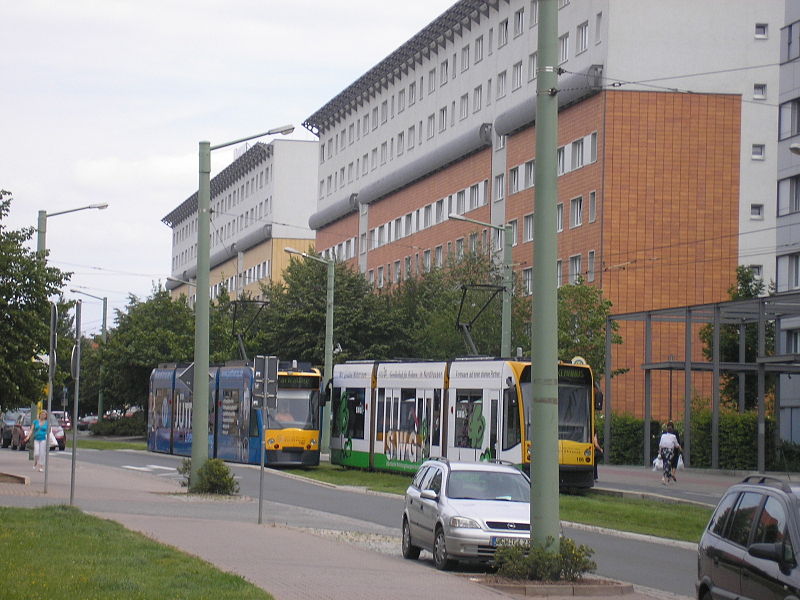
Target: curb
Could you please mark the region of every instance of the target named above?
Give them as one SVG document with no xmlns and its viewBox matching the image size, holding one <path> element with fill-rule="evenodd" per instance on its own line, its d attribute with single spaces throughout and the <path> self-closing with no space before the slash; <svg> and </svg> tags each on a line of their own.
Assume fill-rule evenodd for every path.
<svg viewBox="0 0 800 600">
<path fill-rule="evenodd" d="M 7 473 L 0 473 L 0 483 L 10 483 L 15 484 L 30 485 L 30 479 L 26 476 L 19 475 Z"/>
<path fill-rule="evenodd" d="M 469 578 L 481 585 L 508 594 L 529 597 L 618 597 L 634 593 L 634 586 L 629 583 L 610 580 L 604 580 L 604 583 L 567 583 L 559 584 L 537 583 L 501 583 L 485 581 L 479 581 L 475 578 Z"/>
</svg>

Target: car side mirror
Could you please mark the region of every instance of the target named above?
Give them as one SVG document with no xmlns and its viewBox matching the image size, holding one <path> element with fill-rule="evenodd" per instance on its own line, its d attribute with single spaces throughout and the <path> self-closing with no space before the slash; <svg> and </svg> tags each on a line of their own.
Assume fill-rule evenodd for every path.
<svg viewBox="0 0 800 600">
<path fill-rule="evenodd" d="M 423 499 L 435 501 L 438 501 L 438 496 L 437 492 L 431 489 L 426 489 L 421 491 L 420 496 Z"/>
<path fill-rule="evenodd" d="M 748 548 L 748 554 L 754 557 L 770 560 L 779 563 L 783 563 L 783 545 L 780 541 L 776 543 L 757 543 L 751 544 Z"/>
</svg>

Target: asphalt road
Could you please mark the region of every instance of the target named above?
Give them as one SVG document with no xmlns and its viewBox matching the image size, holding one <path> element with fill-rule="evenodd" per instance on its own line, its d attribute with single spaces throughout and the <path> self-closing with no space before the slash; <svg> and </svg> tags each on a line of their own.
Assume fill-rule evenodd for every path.
<svg viewBox="0 0 800 600">
<path fill-rule="evenodd" d="M 333 487 L 291 477 L 265 469 L 263 492 L 263 516 L 265 521 L 285 523 L 292 526 L 334 529 L 399 537 L 403 501 L 400 497 L 384 494 L 373 494 Z M 635 536 L 622 536 L 608 532 L 565 527 L 565 534 L 577 542 L 593 547 L 600 575 L 683 596 L 693 597 L 696 569 L 696 551 L 683 546 L 677 546 Z M 151 473 L 154 477 L 182 478 L 175 470 L 183 458 L 140 451 L 101 451 L 79 450 L 78 458 L 81 463 L 93 463 Z M 238 479 L 242 496 L 257 500 L 260 474 L 258 466 L 230 465 Z M 242 502 L 239 517 L 244 521 L 257 521 L 257 501 Z M 67 452 L 55 455 L 60 459 L 68 459 L 71 455 Z M 633 484 L 621 483 L 622 487 L 637 487 Z M 717 501 L 709 493 L 708 500 Z M 213 506 L 208 517 L 213 518 Z M 615 484 L 605 481 L 607 487 Z"/>
</svg>

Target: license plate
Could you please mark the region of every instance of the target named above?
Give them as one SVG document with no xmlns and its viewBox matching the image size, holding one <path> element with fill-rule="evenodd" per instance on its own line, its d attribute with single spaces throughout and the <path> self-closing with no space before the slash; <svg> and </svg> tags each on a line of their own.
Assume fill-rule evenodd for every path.
<svg viewBox="0 0 800 600">
<path fill-rule="evenodd" d="M 496 547 L 499 545 L 514 545 L 527 544 L 529 540 L 526 538 L 504 537 L 499 536 L 491 537 L 491 546 Z"/>
</svg>

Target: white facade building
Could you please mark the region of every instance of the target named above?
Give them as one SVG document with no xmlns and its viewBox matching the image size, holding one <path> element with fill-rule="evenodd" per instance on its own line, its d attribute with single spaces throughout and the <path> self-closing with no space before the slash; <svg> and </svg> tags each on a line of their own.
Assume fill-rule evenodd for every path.
<svg viewBox="0 0 800 600">
<path fill-rule="evenodd" d="M 372 202 L 478 150 L 492 144 L 492 181 L 475 181 L 483 204 L 493 194 L 492 223 L 506 223 L 506 206 L 496 192 L 505 193 L 506 158 L 503 137 L 535 119 L 538 0 L 461 0 L 306 120 L 304 125 L 319 136 L 319 175 L 316 182 L 317 209 L 309 224 L 316 230 L 359 210 L 359 234 L 347 240 L 317 238 L 318 249 L 346 260 L 358 256 L 362 270 L 366 268 L 366 253 L 376 245 L 377 230 L 367 217 Z M 559 0 L 560 106 L 576 102 L 591 89 L 673 90 L 741 95 L 742 101 L 740 149 L 739 264 L 753 266 L 766 282 L 775 281 L 776 209 L 773 189 L 777 157 L 778 58 L 780 54 L 780 29 L 784 21 L 784 0 Z M 388 225 L 387 239 L 398 239 L 422 226 L 417 220 Z"/>
<path fill-rule="evenodd" d="M 258 281 L 272 278 L 273 272 L 279 276 L 286 261 L 283 246 L 313 244 L 314 234 L 308 227 L 308 219 L 316 207 L 314 175 L 317 168 L 317 141 L 275 140 L 268 144 L 258 143 L 247 149 L 227 167 L 211 180 L 210 262 L 211 274 L 210 282 L 212 298 L 217 297 L 223 286 L 232 296 L 246 290 L 258 293 Z M 197 196 L 196 192 L 161 220 L 173 229 L 171 273 L 174 279 L 167 282 L 166 288 L 191 297 L 193 293 L 184 282 L 195 280 L 197 267 Z"/>
</svg>

